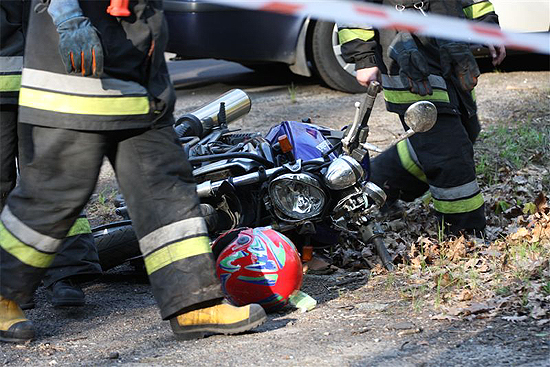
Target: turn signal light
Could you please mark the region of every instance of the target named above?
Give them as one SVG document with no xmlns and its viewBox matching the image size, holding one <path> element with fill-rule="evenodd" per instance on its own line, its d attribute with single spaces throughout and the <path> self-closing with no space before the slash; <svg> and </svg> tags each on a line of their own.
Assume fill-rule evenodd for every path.
<svg viewBox="0 0 550 367">
<path fill-rule="evenodd" d="M 289 140 L 287 136 L 288 135 L 282 135 L 278 137 L 278 141 L 282 152 L 285 153 L 291 152 L 292 150 L 292 145 Z"/>
</svg>

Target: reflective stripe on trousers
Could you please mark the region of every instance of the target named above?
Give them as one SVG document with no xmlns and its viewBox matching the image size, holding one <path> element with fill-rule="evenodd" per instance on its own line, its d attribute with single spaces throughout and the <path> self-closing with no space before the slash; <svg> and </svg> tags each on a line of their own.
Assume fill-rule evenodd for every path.
<svg viewBox="0 0 550 367">
<path fill-rule="evenodd" d="M 435 209 L 439 212 L 445 214 L 454 214 L 474 211 L 483 205 L 484 201 L 478 185 L 477 180 L 474 180 L 459 186 L 447 188 L 443 188 L 430 184 L 429 187 L 432 197 Z M 415 177 L 424 182 L 428 182 L 425 174 L 422 169 L 415 152 L 408 139 L 397 143 L 397 149 L 402 166 Z"/>
<path fill-rule="evenodd" d="M 0 56 L 0 92 L 15 92 L 20 89 L 21 81 L 21 73 L 23 62 L 23 56 Z"/>
</svg>

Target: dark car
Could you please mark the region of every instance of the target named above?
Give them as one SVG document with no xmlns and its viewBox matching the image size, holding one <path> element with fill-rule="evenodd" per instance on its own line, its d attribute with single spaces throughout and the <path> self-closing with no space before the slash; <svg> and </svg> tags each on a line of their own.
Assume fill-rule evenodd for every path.
<svg viewBox="0 0 550 367">
<path fill-rule="evenodd" d="M 228 7 L 211 3 L 204 3 L 199 0 L 164 0 L 165 13 L 168 21 L 170 36 L 167 51 L 175 53 L 183 59 L 213 58 L 234 61 L 256 70 L 267 70 L 275 63 L 287 65 L 293 73 L 304 76 L 318 75 L 328 87 L 347 92 L 357 93 L 366 91 L 355 80 L 355 65 L 343 62 L 335 23 L 300 17 Z M 499 15 L 502 28 L 509 31 L 547 32 L 550 28 L 550 2 L 527 1 L 521 6 L 516 6 L 515 2 L 500 0 L 492 0 Z M 489 55 L 487 48 L 481 46 L 473 47 L 474 54 L 480 58 Z"/>
<path fill-rule="evenodd" d="M 274 63 L 287 64 L 293 73 L 304 76 L 318 75 L 329 87 L 343 91 L 356 93 L 365 91 L 355 80 L 354 64 L 347 64 L 342 59 L 338 42 L 337 29 L 334 23 L 280 14 L 239 9 L 192 0 L 164 0 L 165 13 L 168 23 L 170 35 L 167 51 L 174 53 L 184 59 L 213 58 L 234 61 L 256 70 L 266 69 Z"/>
</svg>

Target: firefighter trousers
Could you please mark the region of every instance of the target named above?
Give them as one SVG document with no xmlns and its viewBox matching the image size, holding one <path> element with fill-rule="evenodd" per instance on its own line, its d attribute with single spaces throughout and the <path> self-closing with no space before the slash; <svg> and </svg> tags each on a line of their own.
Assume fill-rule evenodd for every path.
<svg viewBox="0 0 550 367">
<path fill-rule="evenodd" d="M 32 138 L 34 150 L 33 155 L 22 171 L 21 182 L 10 195 L 0 217 L 0 295 L 21 302 L 34 291 L 59 248 L 63 239 L 75 222 L 94 190 L 104 158 L 108 158 L 115 171 L 120 190 L 125 198 L 141 248 L 154 295 L 164 320 L 194 307 L 224 298 L 219 282 L 215 275 L 215 265 L 208 241 L 206 226 L 201 215 L 191 168 L 171 126 L 147 129 L 108 131 L 78 131 L 21 124 L 31 132 L 22 136 Z"/>
<path fill-rule="evenodd" d="M 17 177 L 16 164 L 16 160 L 18 153 L 17 124 L 17 110 L 18 106 L 14 104 L 1 104 L 0 107 L 0 190 L 0 208 L 4 206 L 6 198 L 16 185 Z"/>
<path fill-rule="evenodd" d="M 482 234 L 485 226 L 484 202 L 476 178 L 473 145 L 480 130 L 479 122 L 476 115 L 468 118 L 466 113 L 461 115 L 440 113 L 436 123 L 432 129 L 423 133 L 418 133 L 390 148 L 371 160 L 372 173 L 371 180 L 382 188 L 388 196 L 388 204 L 398 199 L 410 201 L 421 196 L 429 190 L 431 194 L 435 211 L 439 219 L 439 224 L 443 226 L 447 233 L 457 234 L 463 232 Z M 401 115 L 401 120 L 406 129 L 403 117 Z"/>
<path fill-rule="evenodd" d="M 77 220 L 77 224 L 71 231 L 70 236 L 66 238 L 58 254 L 49 268 L 43 280 L 45 286 L 47 287 L 60 280 L 70 278 L 77 283 L 91 280 L 101 275 L 102 271 L 93 237 L 86 217 L 82 216 Z M 1 211 L 9 194 L 15 186 L 17 178 L 16 158 L 22 167 L 32 154 L 32 139 L 23 139 L 19 141 L 18 137 L 31 129 L 17 129 L 17 105 L 11 104 L 2 104 L 0 113 L 1 129 L 0 148 L 1 171 L 0 171 L 2 194 Z M 25 147 L 21 144 L 26 141 Z"/>
</svg>

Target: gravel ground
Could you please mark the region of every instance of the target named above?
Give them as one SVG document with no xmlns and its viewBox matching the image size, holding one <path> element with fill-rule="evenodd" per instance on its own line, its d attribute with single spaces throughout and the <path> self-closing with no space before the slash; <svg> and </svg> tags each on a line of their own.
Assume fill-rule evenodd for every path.
<svg viewBox="0 0 550 367">
<path fill-rule="evenodd" d="M 133 366 L 179 365 L 194 366 L 282 365 L 293 366 L 549 366 L 549 325 L 537 326 L 533 323 L 504 321 L 498 314 L 491 317 L 476 315 L 461 321 L 433 320 L 434 310 L 415 307 L 400 295 L 399 287 L 388 286 L 388 276 L 373 276 L 365 272 L 349 273 L 340 271 L 330 275 L 305 275 L 303 290 L 318 300 L 318 306 L 307 314 L 293 309 L 270 315 L 268 321 L 253 332 L 235 336 L 213 336 L 194 341 L 176 341 L 167 322 L 161 321 L 151 292 L 145 277 L 126 264 L 107 272 L 100 280 L 86 285 L 87 305 L 73 309 L 55 309 L 49 304 L 45 290 L 41 287 L 36 294 L 37 307 L 27 313 L 37 326 L 37 340 L 23 345 L 1 344 L 0 361 L 5 365 L 52 366 L 59 365 L 106 366 L 122 364 Z M 353 104 L 359 97 L 329 90 L 306 80 L 294 80 L 295 102 L 290 98 L 288 87 L 291 81 L 287 76 L 266 77 L 253 74 L 245 78 L 218 84 L 197 86 L 178 90 L 177 114 L 192 110 L 231 88 L 243 88 L 250 96 L 253 103 L 251 113 L 233 125 L 240 128 L 265 132 L 268 128 L 284 119 L 294 120 L 309 117 L 319 124 L 339 128 L 353 119 Z M 482 75 L 477 91 L 481 119 L 484 125 L 515 116 L 547 114 L 550 101 L 550 71 L 535 72 L 486 73 Z M 385 112 L 380 98 L 372 115 L 370 142 L 383 147 L 402 131 L 396 117 Z M 105 166 L 97 192 L 114 185 L 110 168 Z M 106 218 L 91 218 L 101 223 Z"/>
</svg>

